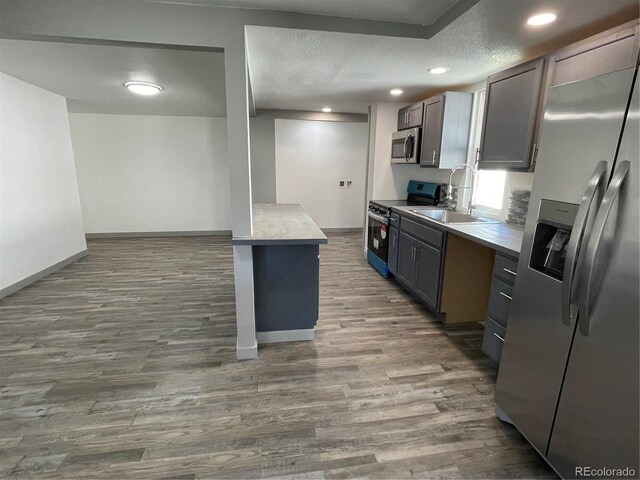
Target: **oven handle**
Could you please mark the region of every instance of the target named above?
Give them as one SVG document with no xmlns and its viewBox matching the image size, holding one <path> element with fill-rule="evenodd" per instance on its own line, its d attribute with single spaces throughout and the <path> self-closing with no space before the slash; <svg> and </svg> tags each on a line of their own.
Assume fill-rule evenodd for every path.
<svg viewBox="0 0 640 480">
<path fill-rule="evenodd" d="M 390 217 L 385 217 L 370 211 L 368 213 L 368 217 L 372 218 L 372 219 L 376 220 L 385 225 L 388 225 Z"/>
</svg>

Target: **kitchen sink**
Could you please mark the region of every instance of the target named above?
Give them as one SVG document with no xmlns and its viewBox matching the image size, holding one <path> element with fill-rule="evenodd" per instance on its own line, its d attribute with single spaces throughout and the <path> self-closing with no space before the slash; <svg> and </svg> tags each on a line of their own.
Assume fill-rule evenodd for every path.
<svg viewBox="0 0 640 480">
<path fill-rule="evenodd" d="M 496 223 L 500 223 L 499 220 L 484 218 L 444 209 L 413 209 L 412 212 L 429 218 L 443 224 L 463 224 Z"/>
</svg>

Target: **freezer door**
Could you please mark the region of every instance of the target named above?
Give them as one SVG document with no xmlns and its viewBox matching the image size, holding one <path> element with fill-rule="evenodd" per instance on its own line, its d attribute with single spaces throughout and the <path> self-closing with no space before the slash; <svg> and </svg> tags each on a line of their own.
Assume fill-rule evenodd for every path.
<svg viewBox="0 0 640 480">
<path fill-rule="evenodd" d="M 542 199 L 546 199 L 574 204 L 582 203 L 600 161 L 609 159 L 604 177 L 608 178 L 619 141 L 634 76 L 634 68 L 586 80 L 554 87 L 550 90 L 541 132 L 540 146 L 509 320 L 496 388 L 495 402 L 510 418 L 518 429 L 542 455 L 546 454 L 553 420 L 559 397 L 562 380 L 575 328 L 575 318 L 568 321 L 563 315 L 567 304 L 562 295 L 571 289 L 563 288 L 563 281 L 535 270 L 529 267 L 534 237 Z"/>
<path fill-rule="evenodd" d="M 636 85 L 616 165 L 616 170 L 595 222 L 587 253 L 584 276 L 579 293 L 581 306 L 578 313 L 579 327 L 572 346 L 548 453 L 548 459 L 560 474 L 566 478 L 580 476 L 576 468 L 582 467 L 619 469 L 630 468 L 635 470 L 635 477 L 640 472 L 639 459 L 639 332 L 639 263 L 639 223 L 640 167 L 639 134 L 640 128 L 639 89 Z M 609 470 L 601 477 L 612 478 L 625 476 Z M 604 227 L 599 237 L 600 227 Z"/>
</svg>

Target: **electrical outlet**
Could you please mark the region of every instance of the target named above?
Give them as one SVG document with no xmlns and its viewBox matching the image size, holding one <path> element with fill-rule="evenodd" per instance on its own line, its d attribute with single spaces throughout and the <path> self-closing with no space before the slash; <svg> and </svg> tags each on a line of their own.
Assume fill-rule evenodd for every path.
<svg viewBox="0 0 640 480">
<path fill-rule="evenodd" d="M 340 180 L 339 183 L 339 188 L 345 188 L 345 182 L 344 180 Z"/>
<path fill-rule="evenodd" d="M 353 184 L 354 183 L 350 180 L 347 180 L 346 183 L 346 188 L 352 188 Z"/>
</svg>

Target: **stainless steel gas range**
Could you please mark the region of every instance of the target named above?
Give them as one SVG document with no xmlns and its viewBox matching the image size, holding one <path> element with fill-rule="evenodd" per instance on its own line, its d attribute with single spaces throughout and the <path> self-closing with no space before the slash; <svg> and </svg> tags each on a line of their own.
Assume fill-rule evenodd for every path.
<svg viewBox="0 0 640 480">
<path fill-rule="evenodd" d="M 407 188 L 408 195 L 406 200 L 373 200 L 369 202 L 368 210 L 367 235 L 367 260 L 378 272 L 386 278 L 389 276 L 388 261 L 390 227 L 393 207 L 404 206 L 438 205 L 440 199 L 441 185 L 427 182 L 410 181 Z"/>
</svg>

